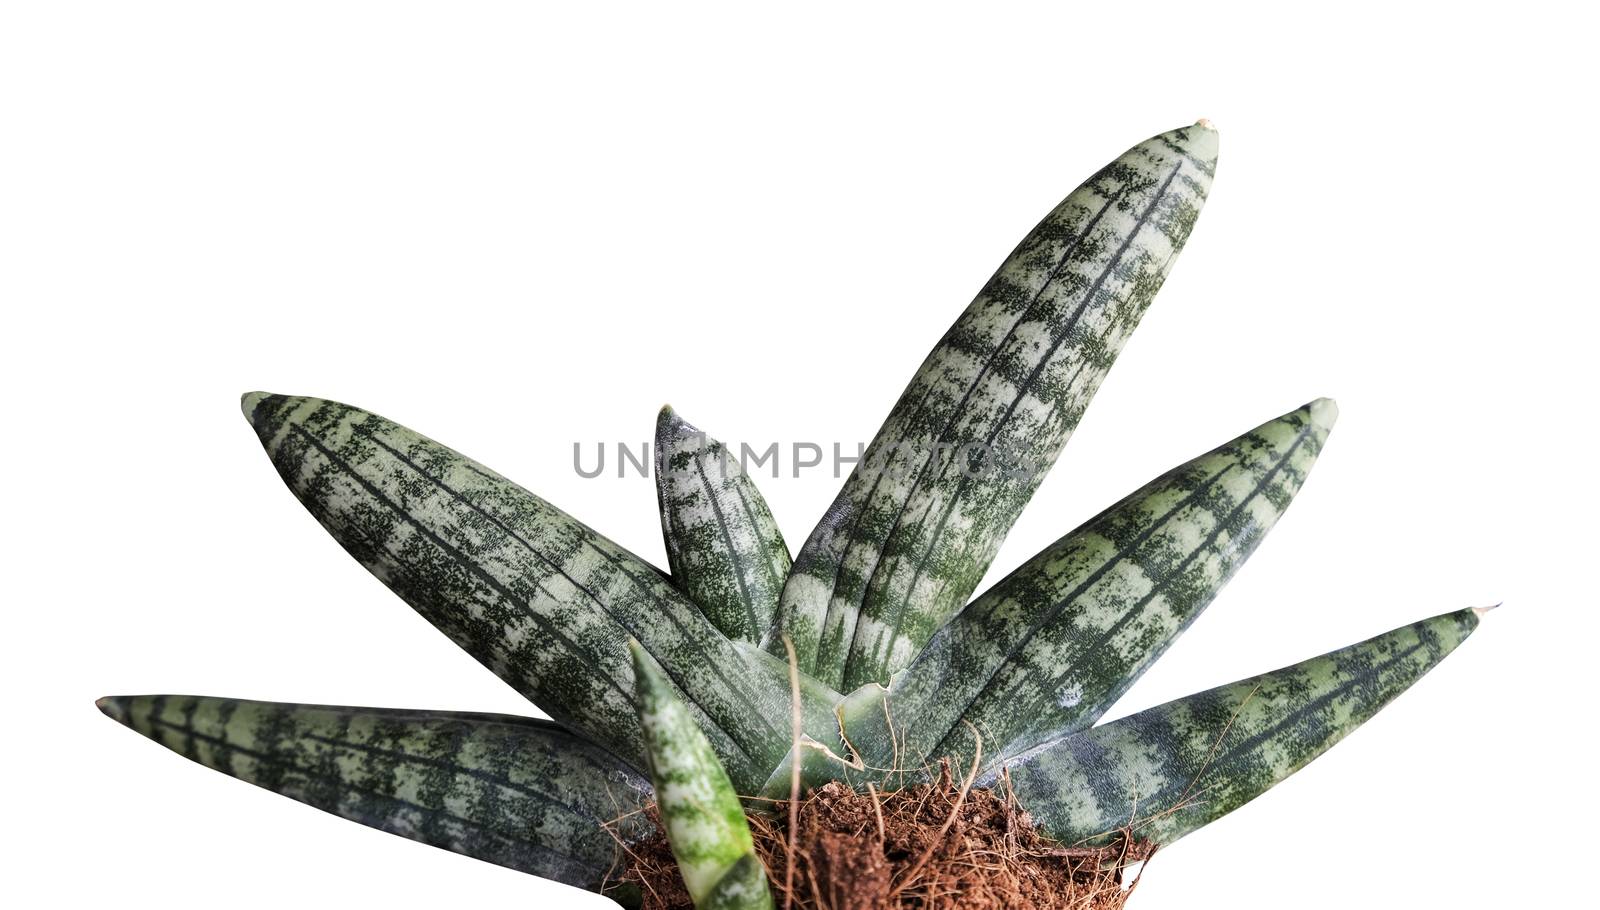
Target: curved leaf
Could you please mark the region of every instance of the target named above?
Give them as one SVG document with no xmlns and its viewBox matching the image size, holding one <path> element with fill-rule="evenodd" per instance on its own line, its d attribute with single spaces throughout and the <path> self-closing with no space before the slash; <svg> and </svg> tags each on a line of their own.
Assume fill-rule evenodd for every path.
<svg viewBox="0 0 1600 910">
<path fill-rule="evenodd" d="M 1043 742 L 1091 726 L 1194 621 L 1277 521 L 1301 486 L 1323 446 L 1338 412 L 1331 400 L 1321 399 L 1266 423 L 1158 477 L 1041 552 L 973 602 L 935 636 L 889 693 L 890 711 L 867 710 L 857 723 L 846 717 L 852 742 L 873 761 L 884 762 L 893 747 L 902 766 L 941 756 L 970 761 L 971 729 L 982 734 L 988 766 Z M 891 714 L 899 727 L 890 738 L 883 722 Z"/>
<path fill-rule="evenodd" d="M 1215 171 L 1217 133 L 1202 124 L 1161 134 L 1132 148 L 1075 190 L 1024 239 L 923 363 L 836 499 L 799 553 L 781 599 L 779 623 L 794 641 L 803 669 L 838 689 L 882 682 L 909 662 L 942 622 L 966 603 L 1015 519 L 1058 454 L 1125 341 L 1159 288 L 1190 233 Z"/>
<path fill-rule="evenodd" d="M 653 567 L 543 500 L 443 445 L 376 415 L 340 403 L 318 399 L 253 393 L 244 398 L 243 409 L 289 488 L 347 551 L 449 637 L 560 722 L 642 768 L 643 755 L 632 699 L 632 674 L 625 647 L 631 636 L 665 667 L 737 782 L 758 786 L 789 749 L 787 669 L 769 655 L 747 656 Z"/>
<path fill-rule="evenodd" d="M 623 841 L 644 837 L 649 828 L 639 811 L 652 797 L 649 782 L 616 758 L 553 723 L 499 715 L 287 704 L 179 695 L 110 696 L 96 703 L 106 714 L 160 744 L 206 766 L 362 824 L 479 859 L 600 892 L 620 859 L 617 839 L 603 827 L 609 823 Z"/>
<path fill-rule="evenodd" d="M 1166 845 L 1255 798 L 1311 761 L 1369 718 L 1439 662 L 1477 627 L 1478 611 L 1469 609 L 1441 615 L 1276 671 L 1192 695 L 1055 742 L 1008 763 L 1011 788 L 1042 830 L 1065 844 L 1105 840 L 1127 827 L 1137 839 Z"/>
<path fill-rule="evenodd" d="M 662 525 L 673 582 L 695 602 L 727 637 L 757 643 L 768 630 L 792 559 L 765 501 L 737 457 L 722 444 L 681 419 L 670 407 L 664 407 L 658 416 L 655 440 L 656 482 Z"/>
<path fill-rule="evenodd" d="M 751 882 L 749 861 L 755 860 L 754 869 L 761 870 L 743 808 L 728 776 L 704 735 L 649 657 L 635 642 L 632 646 L 639 719 L 663 825 L 688 891 L 698 908 L 710 906 L 712 894 L 717 894 L 720 907 L 771 907 L 764 870 Z M 723 882 L 736 868 L 744 872 Z"/>
</svg>

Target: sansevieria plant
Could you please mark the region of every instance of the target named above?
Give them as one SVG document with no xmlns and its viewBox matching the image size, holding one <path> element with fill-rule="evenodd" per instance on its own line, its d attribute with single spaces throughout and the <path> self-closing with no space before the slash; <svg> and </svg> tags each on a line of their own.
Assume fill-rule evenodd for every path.
<svg viewBox="0 0 1600 910">
<path fill-rule="evenodd" d="M 367 825 L 599 893 L 625 904 L 671 903 L 634 867 L 650 846 L 669 842 L 687 899 L 700 907 L 815 906 L 821 888 L 794 869 L 809 854 L 795 825 L 801 802 L 825 820 L 835 797 L 868 799 L 860 850 L 888 844 L 883 799 L 945 779 L 961 784 L 947 823 L 911 840 L 931 846 L 883 874 L 875 896 L 834 895 L 831 906 L 963 906 L 962 892 L 907 891 L 905 877 L 924 874 L 979 793 L 1024 813 L 1007 817 L 1059 846 L 1058 856 L 1165 846 L 1263 793 L 1343 737 L 1440 661 L 1475 629 L 1480 611 L 1465 609 L 1412 623 L 1350 647 L 1096 726 L 1097 720 L 1202 612 L 1300 490 L 1334 423 L 1337 407 L 1325 398 L 1287 412 L 1165 473 L 1091 518 L 974 599 L 975 587 L 1183 248 L 1210 188 L 1217 156 L 1217 133 L 1205 121 L 1140 142 L 1077 188 L 1022 241 L 925 360 L 824 517 L 793 558 L 751 478 L 724 447 L 664 408 L 656 424 L 654 466 L 670 575 L 469 458 L 380 416 L 330 400 L 260 393 L 244 395 L 243 411 L 288 487 L 348 552 L 441 630 L 554 720 L 466 713 L 318 706 L 177 695 L 113 696 L 97 703 L 112 718 L 200 763 Z M 1106 906 L 1121 899 L 1034 893 L 1016 906 Z M 758 844 L 751 826 L 787 837 L 782 867 Z"/>
</svg>

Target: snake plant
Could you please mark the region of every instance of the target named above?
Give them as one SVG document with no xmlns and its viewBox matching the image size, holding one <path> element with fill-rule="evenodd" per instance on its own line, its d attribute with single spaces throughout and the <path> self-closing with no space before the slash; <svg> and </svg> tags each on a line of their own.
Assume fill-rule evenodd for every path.
<svg viewBox="0 0 1600 910">
<path fill-rule="evenodd" d="M 1325 443 L 1338 411 L 1326 398 L 1287 412 L 1163 474 L 1090 519 L 974 599 L 976 585 L 1183 248 L 1213 182 L 1217 133 L 1203 122 L 1142 141 L 1090 177 L 1023 239 L 923 363 L 833 503 L 793 558 L 753 481 L 718 443 L 666 408 L 657 419 L 654 466 L 670 575 L 471 459 L 383 417 L 330 400 L 259 393 L 244 395 L 243 411 L 288 487 L 346 550 L 415 609 L 554 720 L 476 714 L 283 704 L 175 695 L 102 698 L 100 709 L 131 728 L 200 763 L 367 825 L 633 903 L 639 895 L 615 884 L 628 847 L 664 828 L 692 897 L 702 907 L 768 907 L 773 901 L 737 795 L 786 797 L 795 783 L 903 786 L 943 758 L 975 762 L 980 787 L 1006 778 L 1043 833 L 1067 845 L 1127 837 L 1164 846 L 1265 792 L 1360 724 L 1454 649 L 1477 626 L 1478 610 L 1450 612 L 1313 659 L 1096 726 L 1098 719 L 1198 616 L 1289 505 Z"/>
</svg>

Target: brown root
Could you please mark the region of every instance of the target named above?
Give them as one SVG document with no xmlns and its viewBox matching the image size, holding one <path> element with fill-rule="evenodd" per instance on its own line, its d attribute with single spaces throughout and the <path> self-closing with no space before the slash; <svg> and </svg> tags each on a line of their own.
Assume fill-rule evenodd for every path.
<svg viewBox="0 0 1600 910">
<path fill-rule="evenodd" d="M 1109 847 L 1064 847 L 1042 836 L 1008 790 L 967 789 L 945 769 L 935 782 L 895 792 L 856 792 L 836 782 L 813 791 L 798 801 L 792 841 L 787 800 L 749 816 L 756 849 L 770 874 L 776 906 L 796 910 L 1106 910 L 1122 907 L 1136 883 L 1125 882 L 1125 871 L 1154 852 L 1123 834 Z M 620 878 L 643 892 L 645 910 L 690 910 L 692 906 L 664 836 L 659 834 L 630 848 Z"/>
</svg>

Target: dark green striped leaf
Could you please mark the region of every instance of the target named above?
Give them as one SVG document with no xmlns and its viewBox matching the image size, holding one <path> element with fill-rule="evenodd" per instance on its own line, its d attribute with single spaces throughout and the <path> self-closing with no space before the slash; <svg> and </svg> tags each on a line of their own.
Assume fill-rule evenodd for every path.
<svg viewBox="0 0 1600 910">
<path fill-rule="evenodd" d="M 938 626 L 967 602 L 1010 527 L 1077 424 L 1084 409 L 1186 242 L 1211 183 L 1218 137 L 1207 125 L 1166 132 L 1134 147 L 1073 192 L 1024 239 L 923 363 L 824 518 L 801 549 L 781 597 L 779 623 L 795 642 L 803 669 L 838 689 L 883 682 L 912 659 Z"/>
<path fill-rule="evenodd" d="M 751 882 L 749 860 L 760 870 L 747 820 L 733 784 L 689 712 L 643 649 L 633 642 L 632 651 L 636 677 L 636 698 L 649 766 L 666 834 L 689 894 L 698 907 L 710 907 L 713 894 L 718 895 L 717 906 L 753 909 L 772 906 L 764 873 Z M 736 869 L 740 874 L 726 879 Z"/>
<path fill-rule="evenodd" d="M 1463 610 L 1425 620 L 1302 663 L 1177 700 L 1061 740 L 1008 763 L 1011 787 L 1040 828 L 1064 844 L 1103 841 L 1119 830 L 1130 827 L 1135 838 L 1164 846 L 1241 806 L 1298 770 L 1369 718 L 1439 662 L 1476 628 L 1479 611 Z"/>
<path fill-rule="evenodd" d="M 970 760 L 974 730 L 982 736 L 988 765 L 1094 723 L 1188 627 L 1253 551 L 1299 490 L 1322 447 L 1338 412 L 1332 400 L 1321 399 L 1266 423 L 1158 477 L 1041 552 L 972 603 L 937 633 L 891 690 L 889 712 L 872 705 L 845 721 L 853 743 L 872 763 L 918 766 L 928 758 L 953 757 L 959 766 Z M 891 736 L 885 721 L 891 714 L 898 725 Z"/>
<path fill-rule="evenodd" d="M 242 406 L 280 474 L 306 507 L 353 556 L 448 636 L 564 725 L 641 767 L 643 755 L 633 703 L 627 641 L 634 637 L 667 671 L 740 787 L 759 786 L 790 748 L 788 673 L 780 660 L 729 640 L 652 566 L 525 490 L 445 446 L 371 413 L 322 399 L 251 393 Z M 831 692 L 807 702 L 824 730 L 831 725 Z"/>
<path fill-rule="evenodd" d="M 762 496 L 734 453 L 676 415 L 670 407 L 663 407 L 657 421 L 655 443 L 656 482 L 664 536 L 673 582 L 699 606 L 717 627 L 730 638 L 757 643 L 768 630 L 792 559 Z"/>
<path fill-rule="evenodd" d="M 619 838 L 628 843 L 649 833 L 640 809 L 651 799 L 650 783 L 615 757 L 550 722 L 498 715 L 302 705 L 175 695 L 105 697 L 96 704 L 108 715 L 158 743 L 204 765 L 353 821 L 472 857 L 599 892 L 620 860 Z"/>
</svg>

